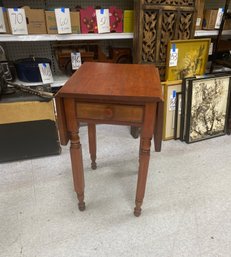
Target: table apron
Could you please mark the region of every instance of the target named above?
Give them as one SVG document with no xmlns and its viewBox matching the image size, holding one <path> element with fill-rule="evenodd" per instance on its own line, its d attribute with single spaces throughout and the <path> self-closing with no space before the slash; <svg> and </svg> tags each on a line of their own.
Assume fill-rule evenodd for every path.
<svg viewBox="0 0 231 257">
<path fill-rule="evenodd" d="M 143 122 L 145 107 L 141 105 L 134 105 L 114 104 L 92 103 L 78 102 L 75 104 L 76 108 L 76 112 L 77 120 L 82 121 L 89 121 L 100 123 L 106 123 L 111 124 L 109 123 L 128 124 L 136 124 L 141 125 Z"/>
</svg>

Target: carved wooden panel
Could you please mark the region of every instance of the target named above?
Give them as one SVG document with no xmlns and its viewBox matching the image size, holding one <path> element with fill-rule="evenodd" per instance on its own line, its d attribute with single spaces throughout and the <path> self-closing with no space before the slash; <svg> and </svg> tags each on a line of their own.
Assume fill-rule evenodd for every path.
<svg viewBox="0 0 231 257">
<path fill-rule="evenodd" d="M 151 12 L 145 12 L 144 15 L 144 21 L 143 34 L 142 53 L 142 60 L 145 62 L 154 62 L 155 60 L 156 41 L 157 27 L 157 12 L 153 12 L 149 11 Z"/>
<path fill-rule="evenodd" d="M 170 40 L 194 38 L 194 33 L 196 16 L 196 12 L 195 8 L 196 4 L 196 0 L 135 0 L 135 20 L 134 43 L 134 63 L 154 63 L 160 70 L 161 79 L 164 81 L 167 50 L 167 45 Z"/>
<path fill-rule="evenodd" d="M 145 0 L 144 3 L 147 4 L 162 4 L 166 5 L 181 6 L 194 6 L 195 1 L 193 0 Z"/>
</svg>

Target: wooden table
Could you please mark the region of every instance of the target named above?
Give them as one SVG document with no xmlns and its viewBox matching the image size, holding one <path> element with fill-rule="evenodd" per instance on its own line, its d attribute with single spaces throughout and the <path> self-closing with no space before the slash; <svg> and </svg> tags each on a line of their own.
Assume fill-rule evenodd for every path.
<svg viewBox="0 0 231 257">
<path fill-rule="evenodd" d="M 139 158 L 139 168 L 135 205 L 134 214 L 138 217 L 141 213 L 141 207 L 144 197 L 150 154 L 151 141 L 154 133 L 155 143 L 155 150 L 160 152 L 161 146 L 163 111 L 163 106 L 162 91 L 158 71 L 154 65 L 130 64 L 122 64 L 100 63 L 89 62 L 82 65 L 78 71 L 74 73 L 71 77 L 56 95 L 56 100 L 58 120 L 58 124 L 61 144 L 65 145 L 71 140 L 70 149 L 74 186 L 79 202 L 79 210 L 83 211 L 85 209 L 84 194 L 84 177 L 82 153 L 79 135 L 79 123 L 84 122 L 88 124 L 89 146 L 92 164 L 92 168 L 96 169 L 96 129 L 95 124 L 108 124 L 131 125 L 141 127 Z"/>
</svg>

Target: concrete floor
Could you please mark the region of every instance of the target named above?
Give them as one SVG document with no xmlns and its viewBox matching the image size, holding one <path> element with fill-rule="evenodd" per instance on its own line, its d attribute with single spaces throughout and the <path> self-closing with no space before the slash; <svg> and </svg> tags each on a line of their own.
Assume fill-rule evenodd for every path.
<svg viewBox="0 0 231 257">
<path fill-rule="evenodd" d="M 137 176 L 139 140 L 133 139 L 130 135 L 128 127 L 99 125 L 97 129 L 98 151 L 98 168 L 95 172 L 90 169 L 90 162 L 88 154 L 86 127 L 81 128 L 86 187 L 86 212 L 78 212 L 76 197 L 73 188 L 69 150 L 69 146 L 64 147 L 61 155 L 30 160 L 0 164 L 0 257 L 96 257 L 121 256 L 144 257 L 231 257 L 231 136 L 224 136 L 189 145 L 181 142 L 172 140 L 163 143 L 163 149 L 161 153 L 152 152 L 149 169 L 149 173 L 142 215 L 138 218 L 133 216 L 134 200 Z"/>
</svg>

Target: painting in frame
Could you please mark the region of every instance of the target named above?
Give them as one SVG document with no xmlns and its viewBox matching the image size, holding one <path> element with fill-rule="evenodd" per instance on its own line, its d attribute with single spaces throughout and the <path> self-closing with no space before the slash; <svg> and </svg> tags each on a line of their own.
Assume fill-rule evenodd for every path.
<svg viewBox="0 0 231 257">
<path fill-rule="evenodd" d="M 164 117 L 163 136 L 163 140 L 169 140 L 174 138 L 175 117 L 176 103 L 176 94 L 179 92 L 181 92 L 182 82 L 183 81 L 179 80 L 177 81 L 173 81 L 169 82 L 169 81 L 162 82 L 162 85 L 164 89 Z"/>
<path fill-rule="evenodd" d="M 188 77 L 192 77 L 198 75 L 204 75 L 208 58 L 209 51 L 211 40 L 212 39 L 206 38 L 202 39 L 180 40 L 173 40 L 168 43 L 167 53 L 166 74 L 166 81 L 181 80 Z"/>
<path fill-rule="evenodd" d="M 227 133 L 227 124 L 229 108 L 230 86 L 230 81 L 231 75 L 225 75 L 223 74 L 214 76 L 196 79 L 189 80 L 189 83 L 187 93 L 187 113 L 186 122 L 185 139 L 186 143 L 191 143 L 207 139 L 214 137 L 223 135 Z"/>
</svg>

